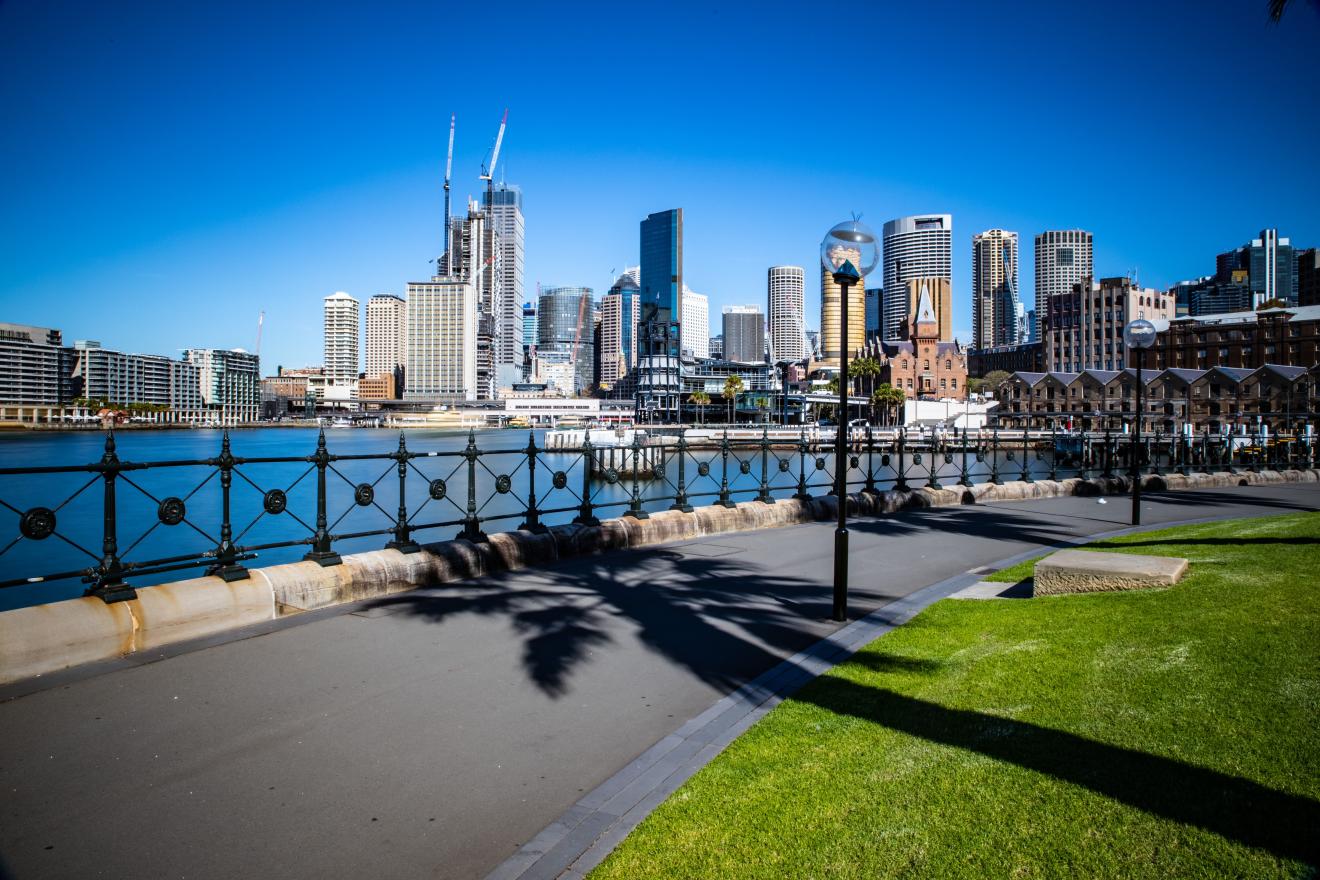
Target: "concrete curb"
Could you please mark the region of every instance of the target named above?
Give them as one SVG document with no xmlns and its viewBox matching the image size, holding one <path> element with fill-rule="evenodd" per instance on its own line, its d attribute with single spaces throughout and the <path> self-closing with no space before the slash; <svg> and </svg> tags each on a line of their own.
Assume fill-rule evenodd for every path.
<svg viewBox="0 0 1320 880">
<path fill-rule="evenodd" d="M 653 512 L 645 520 L 623 516 L 592 526 L 573 524 L 552 526 L 544 534 L 518 531 L 491 535 L 487 542 L 449 541 L 426 545 L 420 554 L 383 550 L 344 556 L 341 565 L 323 567 L 306 561 L 253 569 L 250 579 L 230 583 L 208 576 L 139 589 L 137 599 L 108 606 L 95 599 L 77 599 L 0 612 L 0 684 L 232 629 L 276 617 L 533 566 L 548 565 L 561 559 L 757 529 L 775 528 L 831 519 L 836 515 L 836 498 L 828 496 L 808 499 L 780 499 L 771 504 L 745 500 L 732 507 L 706 506 L 689 513 L 674 511 Z M 850 515 L 881 516 L 903 510 L 1080 495 L 1122 494 L 1130 490 L 1128 478 L 1009 482 L 848 495 Z M 1149 476 L 1142 479 L 1145 491 L 1198 490 L 1244 485 L 1320 481 L 1320 470 Z"/>
</svg>

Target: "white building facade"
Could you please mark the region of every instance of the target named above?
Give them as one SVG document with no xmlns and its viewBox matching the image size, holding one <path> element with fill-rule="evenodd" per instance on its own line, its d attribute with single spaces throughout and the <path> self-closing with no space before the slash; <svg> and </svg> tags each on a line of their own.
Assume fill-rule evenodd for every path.
<svg viewBox="0 0 1320 880">
<path fill-rule="evenodd" d="M 1083 230 L 1052 230 L 1036 234 L 1034 242 L 1036 325 L 1033 331 L 1035 339 L 1042 339 L 1041 326 L 1051 296 L 1071 293 L 1074 286 L 1093 278 L 1093 234 Z"/>
<path fill-rule="evenodd" d="M 358 300 L 344 292 L 337 292 L 324 300 L 324 366 L 328 386 L 339 391 L 335 396 L 350 399 L 356 396 L 355 390 L 359 374 L 359 330 L 361 317 Z"/>
<path fill-rule="evenodd" d="M 460 277 L 435 276 L 428 282 L 411 282 L 407 285 L 406 350 L 406 382 L 404 399 L 424 399 L 438 397 L 461 399 L 475 399 L 477 395 L 477 327 L 478 315 L 476 289 L 470 281 Z"/>
<path fill-rule="evenodd" d="M 952 280 L 951 268 L 952 264 L 952 219 L 950 214 L 928 214 L 900 218 L 885 222 L 882 235 L 883 283 L 880 335 L 884 341 L 899 341 L 905 338 L 905 324 L 909 316 L 909 298 L 907 282 L 919 277 L 937 277 Z"/>
<path fill-rule="evenodd" d="M 703 359 L 710 357 L 709 340 L 709 298 L 705 295 L 691 291 L 685 284 L 682 291 L 682 313 L 680 325 L 680 347 L 684 358 Z"/>
<path fill-rule="evenodd" d="M 811 353 L 805 330 L 805 270 L 800 266 L 775 266 L 768 269 L 767 286 L 767 311 L 771 358 L 771 362 L 798 361 L 808 357 Z"/>
<path fill-rule="evenodd" d="M 374 376 L 393 373 L 397 367 L 403 367 L 406 363 L 407 333 L 407 304 L 403 298 L 389 294 L 378 294 L 368 300 L 366 314 L 365 375 Z"/>
</svg>

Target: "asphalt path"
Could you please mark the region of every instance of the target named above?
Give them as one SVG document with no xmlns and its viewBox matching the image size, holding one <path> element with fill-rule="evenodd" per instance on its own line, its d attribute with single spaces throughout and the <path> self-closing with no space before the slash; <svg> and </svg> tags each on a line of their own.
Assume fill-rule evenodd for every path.
<svg viewBox="0 0 1320 880">
<path fill-rule="evenodd" d="M 604 779 L 729 692 L 835 630 L 830 616 L 833 525 L 809 524 L 593 557 L 318 612 L 149 656 L 100 664 L 0 689 L 0 872 L 13 878 L 482 877 Z M 1067 498 L 935 509 L 852 523 L 850 616 L 858 617 L 920 588 L 1029 550 L 1127 526 L 1126 499 Z M 1144 523 L 1320 509 L 1320 487 L 1302 484 L 1146 495 Z"/>
</svg>

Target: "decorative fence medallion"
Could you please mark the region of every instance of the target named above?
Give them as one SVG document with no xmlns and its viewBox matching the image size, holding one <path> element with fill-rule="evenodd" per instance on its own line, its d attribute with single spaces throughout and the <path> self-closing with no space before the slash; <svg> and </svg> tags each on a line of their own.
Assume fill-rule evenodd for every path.
<svg viewBox="0 0 1320 880">
<path fill-rule="evenodd" d="M 750 474 L 751 468 L 750 462 L 745 460 L 741 460 L 739 464 L 739 469 L 740 473 L 745 475 Z"/>
<path fill-rule="evenodd" d="M 618 483 L 619 475 L 616 469 L 611 467 L 605 470 L 604 476 L 607 483 L 612 484 Z"/>
<path fill-rule="evenodd" d="M 371 484 L 365 483 L 361 483 L 355 487 L 354 494 L 355 503 L 360 506 L 368 506 L 372 504 L 374 500 L 374 488 Z"/>
<path fill-rule="evenodd" d="M 778 468 L 780 472 L 787 472 L 790 470 L 791 464 L 788 459 L 778 459 Z"/>
<path fill-rule="evenodd" d="M 913 456 L 913 461 L 914 465 L 918 466 L 922 464 L 922 453 L 915 453 Z"/>
<path fill-rule="evenodd" d="M 826 466 L 826 462 L 824 458 L 818 457 L 815 461 L 815 466 L 816 470 L 824 470 Z"/>
<path fill-rule="evenodd" d="M 854 455 L 849 458 L 849 467 L 855 469 L 859 467 L 860 461 L 859 457 Z"/>
<path fill-rule="evenodd" d="M 495 484 L 496 492 L 500 494 L 506 494 L 510 492 L 512 484 L 511 479 L 508 475 L 499 475 L 496 479 Z"/>
<path fill-rule="evenodd" d="M 55 532 L 56 526 L 56 517 L 53 510 L 43 507 L 37 507 L 29 510 L 20 517 L 19 529 L 23 536 L 32 540 L 43 540 Z"/>
<path fill-rule="evenodd" d="M 882 454 L 881 459 L 881 465 L 884 467 L 888 467 L 890 464 L 890 456 L 887 454 Z"/>
<path fill-rule="evenodd" d="M 555 489 L 564 489 L 567 485 L 568 479 L 567 474 L 563 471 L 556 471 L 552 477 L 552 484 Z"/>
<path fill-rule="evenodd" d="M 169 497 L 160 502 L 157 513 L 159 521 L 164 525 L 173 526 L 182 522 L 186 515 L 186 507 L 184 501 L 177 497 Z"/>
<path fill-rule="evenodd" d="M 281 513 L 287 508 L 287 498 L 284 491 L 277 489 L 267 491 L 263 498 L 263 506 L 266 512 L 276 516 Z"/>
<path fill-rule="evenodd" d="M 703 477 L 708 476 L 710 472 L 710 468 L 708 462 L 699 462 L 697 470 L 699 476 Z"/>
<path fill-rule="evenodd" d="M 1006 459 L 1009 461 L 1013 461 L 1015 458 L 1015 454 L 1013 450 L 1008 450 L 1006 453 Z"/>
<path fill-rule="evenodd" d="M 447 488 L 444 479 L 433 479 L 429 485 L 429 495 L 434 500 L 443 500 L 446 496 Z"/>
<path fill-rule="evenodd" d="M 953 454 L 946 452 L 944 457 L 945 461 L 945 464 L 952 464 L 954 460 Z"/>
</svg>

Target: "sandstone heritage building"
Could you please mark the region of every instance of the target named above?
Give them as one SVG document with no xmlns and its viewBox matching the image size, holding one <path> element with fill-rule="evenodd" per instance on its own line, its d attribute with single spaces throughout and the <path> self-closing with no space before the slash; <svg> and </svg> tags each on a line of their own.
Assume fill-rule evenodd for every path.
<svg viewBox="0 0 1320 880">
<path fill-rule="evenodd" d="M 902 389 L 909 399 L 923 399 L 964 398 L 966 393 L 967 367 L 966 351 L 955 341 L 941 341 L 939 323 L 932 304 L 931 292 L 928 286 L 920 291 L 915 315 L 910 322 L 910 339 L 905 341 L 877 342 L 875 354 L 881 363 L 881 381 Z"/>
</svg>

